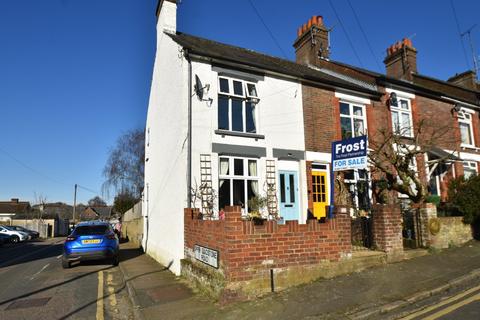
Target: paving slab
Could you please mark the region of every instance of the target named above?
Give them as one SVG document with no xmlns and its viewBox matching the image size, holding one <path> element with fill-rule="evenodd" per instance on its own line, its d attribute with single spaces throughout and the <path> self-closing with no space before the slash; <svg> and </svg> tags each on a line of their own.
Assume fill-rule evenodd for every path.
<svg viewBox="0 0 480 320">
<path fill-rule="evenodd" d="M 418 257 L 400 262 L 375 267 L 355 273 L 326 280 L 319 280 L 272 294 L 250 301 L 222 306 L 190 290 L 180 278 L 174 276 L 170 271 L 139 251 L 120 263 L 127 282 L 135 296 L 137 307 L 144 319 L 327 319 L 370 319 L 379 313 L 393 310 L 420 297 L 434 294 L 459 283 L 468 281 L 473 277 L 480 277 L 480 242 L 473 241 L 465 246 L 428 254 L 422 252 Z M 122 248 L 128 248 L 128 244 L 122 244 Z M 128 250 L 129 254 L 135 251 Z"/>
</svg>

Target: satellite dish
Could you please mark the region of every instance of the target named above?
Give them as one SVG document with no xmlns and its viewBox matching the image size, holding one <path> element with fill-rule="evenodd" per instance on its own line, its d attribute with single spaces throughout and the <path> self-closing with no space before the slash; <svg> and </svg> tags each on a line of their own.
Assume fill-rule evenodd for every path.
<svg viewBox="0 0 480 320">
<path fill-rule="evenodd" d="M 195 74 L 195 84 L 194 89 L 195 93 L 199 99 L 199 100 L 203 100 L 204 87 L 203 87 L 200 79 L 197 74 L 196 76 Z"/>
</svg>

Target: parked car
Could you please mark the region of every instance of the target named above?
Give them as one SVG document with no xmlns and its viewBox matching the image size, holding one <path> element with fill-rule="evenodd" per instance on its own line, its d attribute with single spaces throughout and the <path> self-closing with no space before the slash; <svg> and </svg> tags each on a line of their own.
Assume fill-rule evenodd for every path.
<svg viewBox="0 0 480 320">
<path fill-rule="evenodd" d="M 108 222 L 98 221 L 80 222 L 66 239 L 64 245 L 62 263 L 62 268 L 70 268 L 72 262 L 76 261 L 97 260 L 109 259 L 112 265 L 118 265 L 119 261 L 119 240 Z"/>
<path fill-rule="evenodd" d="M 32 230 L 27 229 L 21 226 L 9 226 L 10 229 L 23 232 L 28 234 L 29 236 L 30 234 L 31 239 L 34 239 L 39 238 L 39 232 Z"/>
<path fill-rule="evenodd" d="M 16 243 L 25 241 L 29 239 L 29 235 L 28 234 L 21 231 L 18 231 L 10 229 L 9 226 L 0 226 L 0 232 L 1 234 L 5 234 L 11 236 L 11 241 L 12 243 Z"/>
<path fill-rule="evenodd" d="M 11 241 L 11 236 L 6 234 L 0 233 L 0 246 L 4 244 L 10 243 Z"/>
</svg>

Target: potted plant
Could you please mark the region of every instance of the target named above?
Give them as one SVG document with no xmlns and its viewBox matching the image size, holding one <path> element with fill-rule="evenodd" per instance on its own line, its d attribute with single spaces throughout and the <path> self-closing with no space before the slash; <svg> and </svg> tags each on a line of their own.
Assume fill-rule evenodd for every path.
<svg viewBox="0 0 480 320">
<path fill-rule="evenodd" d="M 249 210 L 248 215 L 248 219 L 253 220 L 255 225 L 262 225 L 265 219 L 262 213 L 263 213 L 266 207 L 267 203 L 267 199 L 266 197 L 258 196 L 254 196 L 254 197 L 248 200 L 248 206 Z"/>
</svg>

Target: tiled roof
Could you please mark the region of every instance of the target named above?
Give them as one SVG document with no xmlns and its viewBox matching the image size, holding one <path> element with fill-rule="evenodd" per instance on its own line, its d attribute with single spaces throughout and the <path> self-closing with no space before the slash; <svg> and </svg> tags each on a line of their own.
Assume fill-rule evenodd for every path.
<svg viewBox="0 0 480 320">
<path fill-rule="evenodd" d="M 28 202 L 20 202 L 16 203 L 9 201 L 3 201 L 1 202 L 0 203 L 0 213 L 15 213 L 17 214 L 22 213 L 26 213 L 30 211 L 30 203 Z"/>
<path fill-rule="evenodd" d="M 337 76 L 300 64 L 284 59 L 260 53 L 250 50 L 205 39 L 178 32 L 174 34 L 166 32 L 167 35 L 184 48 L 186 48 L 192 53 L 203 56 L 236 63 L 240 63 L 247 66 L 254 67 L 278 73 L 333 86 L 337 86 L 342 87 L 372 94 L 380 94 L 371 88 L 351 81 L 347 81 Z"/>
<path fill-rule="evenodd" d="M 383 74 L 331 60 L 319 60 L 319 67 L 306 66 L 284 59 L 267 55 L 243 48 L 217 42 L 178 32 L 174 34 L 166 32 L 174 41 L 191 52 L 203 56 L 259 68 L 316 82 L 379 95 L 377 84 L 381 83 L 392 84 L 408 87 L 414 90 L 423 91 L 440 96 L 445 96 L 476 105 L 480 104 L 480 91 L 470 90 L 448 82 L 418 74 L 413 74 L 413 82 L 406 81 L 390 77 Z"/>
</svg>

